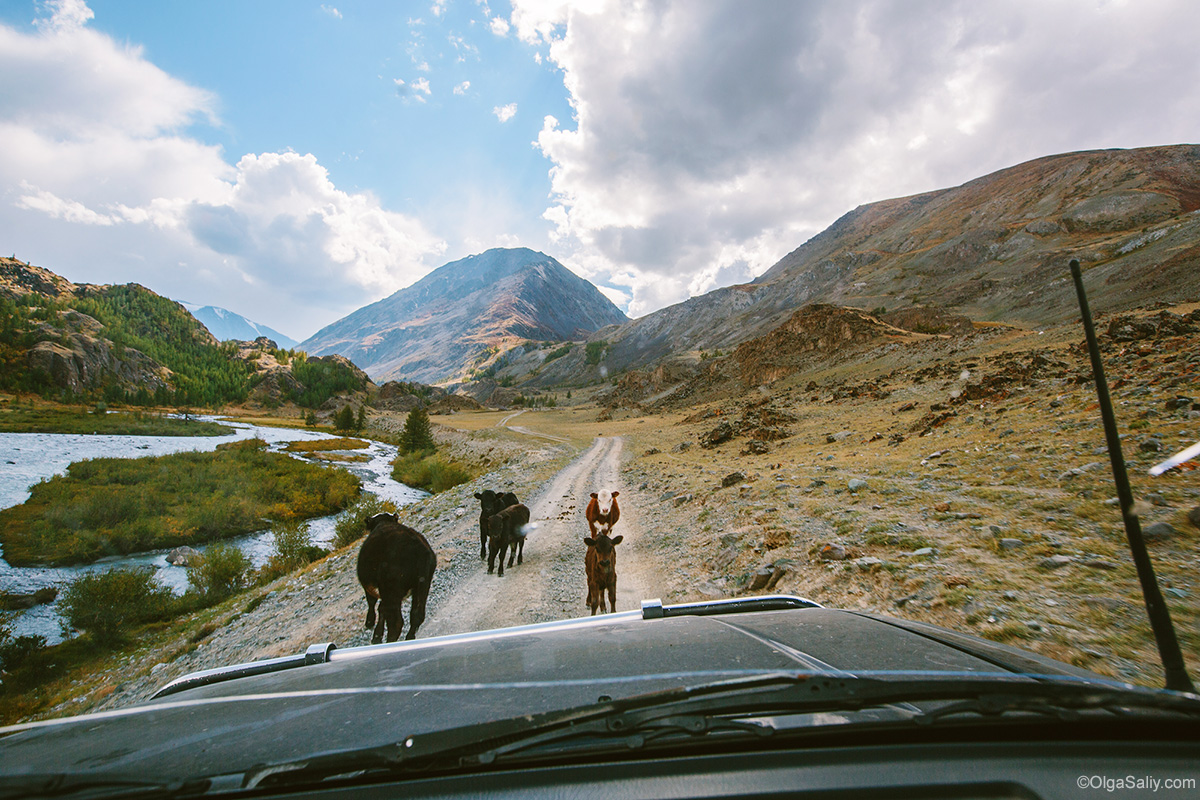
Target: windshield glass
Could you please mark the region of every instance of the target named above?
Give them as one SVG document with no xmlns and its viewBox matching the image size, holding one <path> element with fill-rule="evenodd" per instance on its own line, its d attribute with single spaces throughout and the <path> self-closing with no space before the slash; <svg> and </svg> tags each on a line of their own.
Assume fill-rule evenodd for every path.
<svg viewBox="0 0 1200 800">
<path fill-rule="evenodd" d="M 0 772 L 128 771 L 177 757 L 176 774 L 394 745 L 408 737 L 763 675 L 907 681 L 1186 689 L 1200 667 L 1200 454 L 1200 145 L 1186 144 L 1198 69 L 1188 39 L 1200 11 L 1112 8 L 1092 15 L 1085 37 L 1059 12 L 971 6 L 918 13 L 887 2 L 779 4 L 432 0 L 418 9 L 270 3 L 137 9 L 84 0 L 20 1 L 0 6 L 0 171 L 6 191 L 0 208 L 0 334 L 0 727 Z M 932 705 L 980 701 L 977 695 L 832 708 L 764 708 L 737 719 L 791 727 L 912 722 Z M 1134 86 L 1041 38 L 1081 40 L 1092 54 L 1122 48 Z M 1130 490 L 1118 490 L 1099 402 L 1108 387 Z M 203 755 L 169 755 L 195 729 L 237 731 Z M 1102 385 L 1087 346 L 1071 262 L 1091 305 Z"/>
</svg>

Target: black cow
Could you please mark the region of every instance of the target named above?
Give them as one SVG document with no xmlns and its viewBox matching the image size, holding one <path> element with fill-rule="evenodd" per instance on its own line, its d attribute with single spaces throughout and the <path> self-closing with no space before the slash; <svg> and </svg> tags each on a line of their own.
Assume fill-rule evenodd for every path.
<svg viewBox="0 0 1200 800">
<path fill-rule="evenodd" d="M 514 562 L 523 563 L 523 546 L 530 517 L 530 510 L 522 504 L 517 503 L 509 506 L 491 517 L 489 521 L 489 544 L 488 573 L 491 574 L 495 568 L 496 557 L 499 553 L 499 567 L 498 576 L 504 576 L 504 564 L 506 552 L 511 548 L 508 566 L 512 567 Z"/>
<path fill-rule="evenodd" d="M 402 602 L 411 592 L 410 626 L 406 639 L 413 640 L 426 615 L 426 602 L 437 563 L 435 553 L 421 533 L 399 523 L 396 514 L 382 513 L 369 518 L 365 523 L 369 533 L 360 550 L 357 563 L 357 576 L 365 592 L 368 608 L 365 627 L 374 627 L 372 644 L 382 643 L 386 622 L 387 642 L 398 640 L 403 627 Z M 380 614 L 376 621 L 376 600 L 380 600 Z"/>
<path fill-rule="evenodd" d="M 511 492 L 499 493 L 489 489 L 474 494 L 475 498 L 479 499 L 481 504 L 480 524 L 481 560 L 487 560 L 488 556 L 487 552 L 489 536 L 489 520 L 495 514 L 512 505 L 520 503 L 515 494 Z"/>
</svg>

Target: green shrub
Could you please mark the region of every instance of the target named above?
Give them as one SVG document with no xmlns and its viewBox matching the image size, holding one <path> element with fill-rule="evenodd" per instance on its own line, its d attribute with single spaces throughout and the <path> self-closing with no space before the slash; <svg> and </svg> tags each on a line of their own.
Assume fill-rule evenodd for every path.
<svg viewBox="0 0 1200 800">
<path fill-rule="evenodd" d="M 119 569 L 106 572 L 89 573 L 74 580 L 65 588 L 59 601 L 59 607 L 67 628 L 86 630 L 97 643 L 108 645 L 119 643 L 133 626 L 168 618 L 176 612 L 177 605 L 171 590 L 155 583 L 153 569 Z"/>
<path fill-rule="evenodd" d="M 221 542 L 208 547 L 205 552 L 188 567 L 188 580 L 207 603 L 215 603 L 240 590 L 245 588 L 250 564 L 248 557 L 236 546 L 226 542 Z"/>
<path fill-rule="evenodd" d="M 601 360 L 608 345 L 608 341 L 603 340 L 587 342 L 585 349 L 586 356 L 584 361 L 588 365 L 597 365 Z"/>
<path fill-rule="evenodd" d="M 393 462 L 393 478 L 406 485 L 435 493 L 440 492 L 471 480 L 472 476 L 467 469 L 456 463 L 444 460 L 436 454 L 411 453 L 398 456 Z"/>
<path fill-rule="evenodd" d="M 273 527 L 274 554 L 283 562 L 293 568 L 309 563 L 305 552 L 312 547 L 311 534 L 306 523 L 302 521 L 277 522 Z"/>
<path fill-rule="evenodd" d="M 397 513 L 397 508 L 394 502 L 380 497 L 371 493 L 364 493 L 356 504 L 347 509 L 338 519 L 335 525 L 334 545 L 338 548 L 343 548 L 355 542 L 366 534 L 365 523 L 367 519 L 377 514 L 386 512 Z"/>
</svg>

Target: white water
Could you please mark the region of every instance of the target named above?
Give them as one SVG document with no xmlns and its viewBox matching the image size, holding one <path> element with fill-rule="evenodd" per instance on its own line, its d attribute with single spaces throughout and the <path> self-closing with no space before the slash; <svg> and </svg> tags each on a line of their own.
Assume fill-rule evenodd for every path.
<svg viewBox="0 0 1200 800">
<path fill-rule="evenodd" d="M 255 437 L 263 439 L 278 451 L 290 441 L 332 438 L 329 434 L 296 429 L 260 427 L 238 423 L 222 422 L 234 429 L 228 436 L 205 437 L 129 436 L 28 433 L 0 433 L 0 509 L 18 505 L 29 497 L 29 486 L 65 471 L 69 463 L 97 457 L 135 458 L 185 451 L 210 451 L 224 443 Z M 134 566 L 154 567 L 156 580 L 181 594 L 188 586 L 186 568 L 166 564 L 167 549 L 104 559 L 88 565 L 69 567 L 13 567 L 3 560 L 0 548 L 0 590 L 26 594 L 46 586 L 62 586 L 84 573 Z M 341 465 L 361 479 L 364 489 L 403 506 L 422 497 L 425 493 L 394 481 L 390 476 L 396 448 L 373 441 L 368 449 L 353 452 L 368 455 L 371 461 Z M 63 639 L 56 604 L 42 604 L 19 614 L 13 626 L 13 635 L 43 635 L 50 644 Z M 256 568 L 266 562 L 273 549 L 273 536 L 269 530 L 229 539 L 247 554 Z M 333 540 L 336 515 L 310 521 L 309 528 L 314 544 L 325 544 Z"/>
</svg>

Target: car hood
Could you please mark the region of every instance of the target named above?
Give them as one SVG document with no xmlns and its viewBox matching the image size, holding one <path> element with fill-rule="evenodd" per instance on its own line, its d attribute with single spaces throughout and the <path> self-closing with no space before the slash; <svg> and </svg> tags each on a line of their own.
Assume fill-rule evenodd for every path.
<svg viewBox="0 0 1200 800">
<path fill-rule="evenodd" d="M 654 617 L 637 611 L 525 627 L 331 651 L 326 662 L 185 688 L 137 707 L 0 729 L 0 775 L 102 773 L 174 779 L 236 771 L 252 765 L 350 749 L 387 745 L 423 733 L 569 707 L 760 672 L 780 671 L 837 674 L 917 673 L 951 680 L 970 674 L 1098 676 L 1025 652 L 931 626 L 846 611 L 812 607 L 748 613 Z"/>
</svg>

